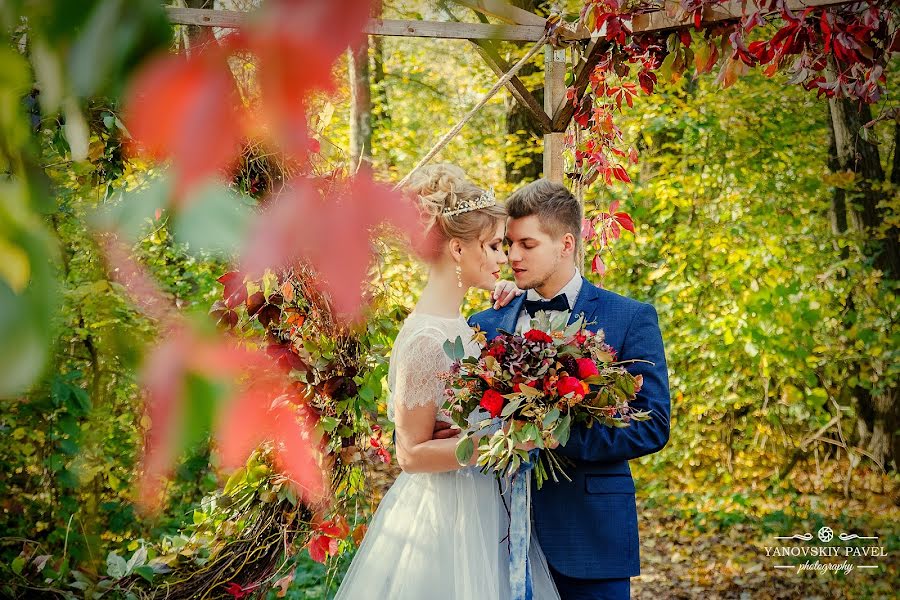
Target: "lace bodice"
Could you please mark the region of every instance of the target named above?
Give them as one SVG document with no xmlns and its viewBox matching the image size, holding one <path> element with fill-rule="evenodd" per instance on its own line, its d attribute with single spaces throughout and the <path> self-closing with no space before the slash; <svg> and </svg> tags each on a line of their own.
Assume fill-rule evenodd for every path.
<svg viewBox="0 0 900 600">
<path fill-rule="evenodd" d="M 402 402 L 405 407 L 410 408 L 432 404 L 439 408 L 445 403 L 444 386 L 438 375 L 449 370 L 452 362 L 443 349 L 444 342 L 461 337 L 467 352 L 473 354 L 479 351 L 478 345 L 471 341 L 473 331 L 462 316 L 454 319 L 413 312 L 409 315 L 397 336 L 391 354 L 388 377 L 390 395 L 387 405 L 387 417 L 393 421 L 395 403 Z M 448 420 L 439 414 L 438 419 Z"/>
</svg>

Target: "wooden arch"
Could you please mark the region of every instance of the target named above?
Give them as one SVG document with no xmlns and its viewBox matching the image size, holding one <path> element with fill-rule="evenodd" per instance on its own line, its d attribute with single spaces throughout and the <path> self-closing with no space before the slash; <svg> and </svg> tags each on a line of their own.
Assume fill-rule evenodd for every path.
<svg viewBox="0 0 900 600">
<path fill-rule="evenodd" d="M 582 28 L 575 29 L 564 24 L 555 39 L 556 45 L 548 43 L 545 48 L 545 74 L 543 107 L 517 76 L 512 77 L 506 85 L 510 93 L 536 120 L 544 134 L 544 150 L 543 163 L 544 177 L 563 183 L 563 139 L 574 113 L 574 105 L 565 101 L 566 43 L 589 39 L 587 47 L 575 67 L 574 88 L 579 98 L 588 85 L 590 74 L 609 45 L 603 35 L 593 36 Z M 472 42 L 476 50 L 494 72 L 501 78 L 511 67 L 500 57 L 495 41 L 540 41 L 548 27 L 545 18 L 501 0 L 452 0 L 456 4 L 472 9 L 482 19 L 480 23 L 371 19 L 363 31 L 370 35 L 456 39 L 466 39 Z M 174 24 L 228 28 L 239 27 L 246 13 L 235 11 L 165 7 L 170 19 Z M 657 32 L 682 28 L 693 24 L 693 17 L 674 18 L 660 10 L 634 16 L 630 26 L 634 33 Z M 702 21 L 705 25 L 739 19 L 742 15 L 744 2 L 740 0 L 730 0 L 704 10 Z M 801 11 L 806 8 L 851 4 L 858 0 L 787 0 L 786 4 L 792 11 Z M 489 17 L 500 23 L 489 22 Z"/>
</svg>

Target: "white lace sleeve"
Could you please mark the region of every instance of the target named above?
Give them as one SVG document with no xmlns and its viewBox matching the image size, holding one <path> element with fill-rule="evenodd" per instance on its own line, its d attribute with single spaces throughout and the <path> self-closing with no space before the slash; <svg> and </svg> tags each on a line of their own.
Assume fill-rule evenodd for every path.
<svg viewBox="0 0 900 600">
<path fill-rule="evenodd" d="M 439 377 L 440 373 L 448 371 L 452 362 L 442 348 L 447 336 L 438 330 L 424 329 L 416 332 L 395 348 L 392 358 L 393 375 L 391 385 L 391 401 L 388 407 L 389 417 L 393 418 L 394 406 L 402 406 L 410 409 L 431 404 L 438 408 L 442 406 L 445 400 L 443 383 Z"/>
</svg>

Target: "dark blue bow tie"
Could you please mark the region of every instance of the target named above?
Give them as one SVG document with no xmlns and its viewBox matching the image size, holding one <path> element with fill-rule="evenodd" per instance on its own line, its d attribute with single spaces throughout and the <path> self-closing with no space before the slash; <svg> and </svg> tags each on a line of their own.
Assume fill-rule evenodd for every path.
<svg viewBox="0 0 900 600">
<path fill-rule="evenodd" d="M 550 300 L 524 300 L 524 308 L 528 313 L 533 318 L 538 311 L 565 311 L 570 309 L 568 300 L 565 294 L 560 294 Z"/>
</svg>

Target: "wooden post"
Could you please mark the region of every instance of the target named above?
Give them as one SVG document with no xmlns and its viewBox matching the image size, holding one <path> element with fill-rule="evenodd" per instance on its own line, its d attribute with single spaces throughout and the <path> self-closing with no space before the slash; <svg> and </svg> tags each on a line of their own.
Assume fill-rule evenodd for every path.
<svg viewBox="0 0 900 600">
<path fill-rule="evenodd" d="M 545 67 L 544 108 L 546 113 L 551 116 L 555 114 L 565 101 L 566 88 L 565 83 L 566 61 L 565 49 L 557 49 L 548 44 L 545 48 Z M 563 184 L 564 174 L 563 149 L 564 145 L 564 131 L 545 134 L 544 139 L 544 151 L 543 164 L 544 178 Z"/>
<path fill-rule="evenodd" d="M 361 169 L 370 169 L 372 161 L 372 121 L 371 90 L 369 70 L 369 50 L 368 37 L 357 48 L 348 50 L 349 60 L 351 103 L 350 144 L 350 165 L 351 173 Z"/>
</svg>

